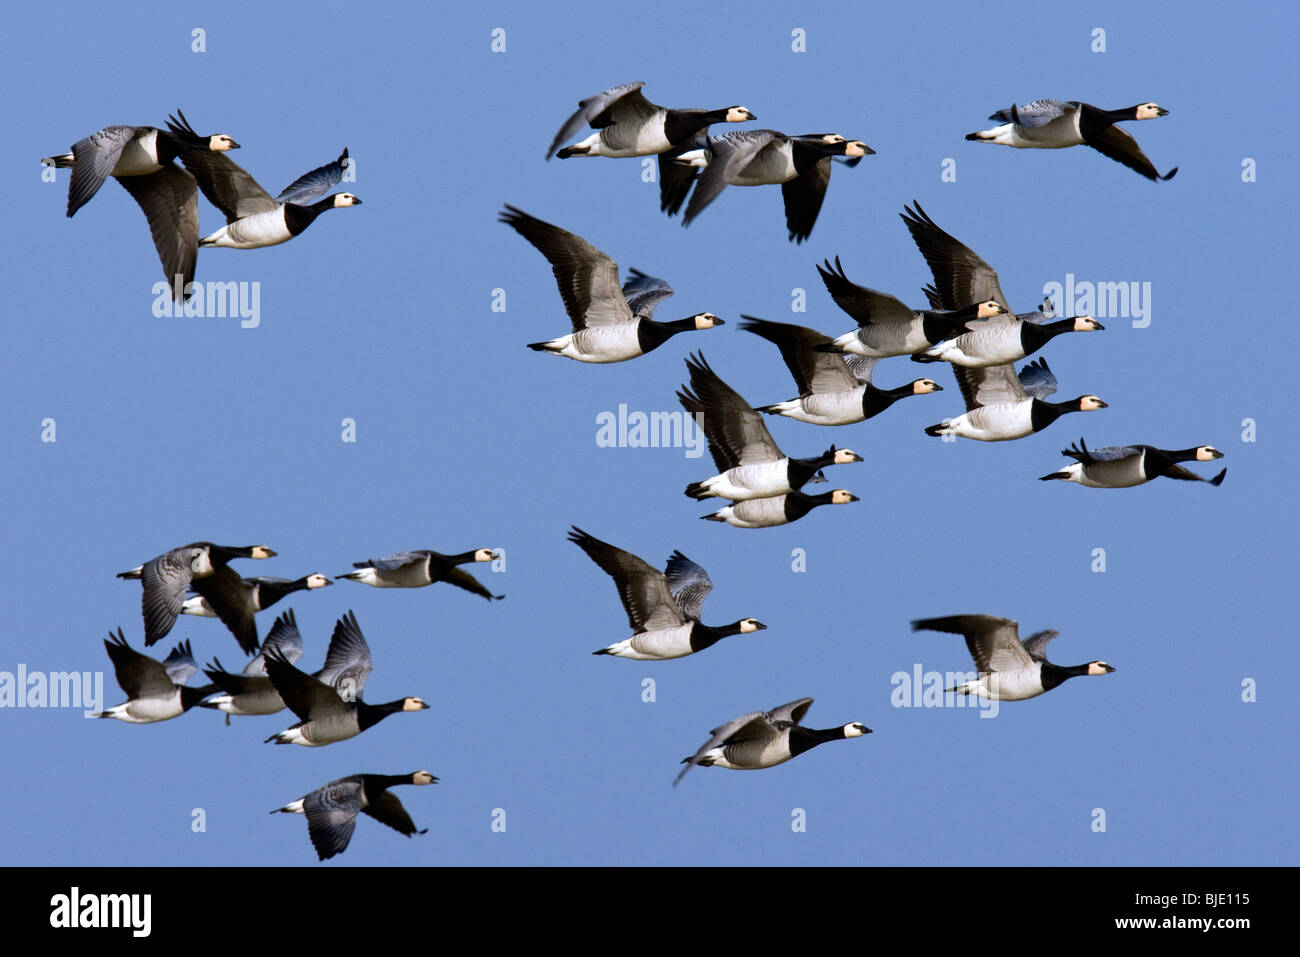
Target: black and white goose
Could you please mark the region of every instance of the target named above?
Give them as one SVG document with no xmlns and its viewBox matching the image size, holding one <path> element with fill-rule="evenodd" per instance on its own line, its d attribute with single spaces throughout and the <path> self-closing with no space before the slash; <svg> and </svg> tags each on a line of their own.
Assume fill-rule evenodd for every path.
<svg viewBox="0 0 1300 957">
<path fill-rule="evenodd" d="M 831 338 L 811 328 L 765 320 L 746 315 L 740 328 L 766 339 L 776 345 L 799 390 L 798 398 L 756 408 L 761 412 L 779 415 L 816 425 L 844 425 L 864 421 L 882 412 L 900 399 L 944 390 L 931 378 L 922 378 L 892 389 L 881 389 L 872 384 L 872 373 L 878 359 L 827 351 Z"/>
<path fill-rule="evenodd" d="M 967 614 L 912 621 L 912 631 L 927 630 L 963 635 L 978 672 L 976 678 L 945 691 L 1002 701 L 1022 700 L 1035 697 L 1053 689 L 1069 678 L 1077 676 L 1097 676 L 1114 672 L 1115 668 L 1102 661 L 1093 661 L 1075 666 L 1059 666 L 1048 661 L 1045 646 L 1060 633 L 1053 630 L 1041 631 L 1023 640 L 1019 638 L 1017 621 L 981 614 Z"/>
<path fill-rule="evenodd" d="M 913 310 L 895 297 L 857 284 L 848 279 L 837 256 L 833 269 L 828 259 L 818 271 L 828 291 L 838 306 L 859 323 L 858 329 L 835 338 L 822 350 L 847 353 L 872 358 L 913 355 L 984 324 L 969 325 L 977 320 L 985 320 L 1007 313 L 1006 307 L 992 299 L 956 309 Z"/>
<path fill-rule="evenodd" d="M 234 558 L 269 559 L 277 553 L 263 545 L 241 547 L 221 546 L 208 542 L 196 542 L 167 552 L 142 565 L 116 576 L 125 579 L 141 579 L 143 588 L 142 603 L 146 646 L 152 645 L 169 633 L 181 611 L 187 588 L 193 586 L 198 593 L 208 599 L 220 616 L 228 608 L 223 599 L 226 588 L 209 589 L 205 583 L 215 574 L 227 569 L 227 563 Z M 250 647 L 247 643 L 247 635 L 236 635 L 244 649 L 251 654 L 256 647 L 255 629 Z M 236 573 L 230 572 L 236 582 L 240 581 Z"/>
<path fill-rule="evenodd" d="M 667 282 L 635 272 L 626 287 L 620 287 L 616 262 L 580 237 L 507 205 L 498 220 L 512 227 L 543 254 L 550 263 L 574 331 L 554 340 L 527 344 L 528 348 L 591 363 L 606 363 L 630 360 L 656 349 L 674 335 L 683 331 L 708 329 L 725 323 L 708 311 L 664 324 L 651 318 L 657 303 L 673 293 Z"/>
<path fill-rule="evenodd" d="M 225 712 L 228 725 L 230 715 L 265 715 L 277 713 L 285 707 L 283 700 L 267 675 L 265 662 L 267 653 L 273 648 L 289 663 L 296 662 L 303 654 L 302 638 L 297 626 L 293 610 L 289 609 L 277 618 L 261 645 L 258 653 L 239 674 L 226 671 L 217 658 L 203 671 L 221 692 L 202 701 L 203 707 Z"/>
<path fill-rule="evenodd" d="M 1152 102 L 1143 103 L 1124 109 L 1107 111 L 1083 102 L 1041 99 L 1022 106 L 1015 105 L 990 115 L 989 119 L 998 121 L 1003 125 L 966 135 L 967 140 L 1005 145 L 1017 148 L 1053 149 L 1087 145 L 1153 181 L 1170 180 L 1178 171 L 1177 166 L 1162 176 L 1141 150 L 1133 137 L 1115 123 L 1148 120 L 1167 115 L 1169 111 Z"/>
<path fill-rule="evenodd" d="M 168 130 L 147 126 L 114 125 L 102 129 L 75 143 L 70 153 L 44 158 L 43 165 L 72 169 L 66 215 L 70 218 L 96 194 L 109 175 L 124 187 L 145 214 L 166 279 L 178 301 L 183 300 L 185 287 L 193 281 L 200 237 L 196 179 L 173 163 L 185 151 L 219 153 L 240 147 L 226 134 L 199 136 L 178 109 L 178 118 L 171 117 Z"/>
<path fill-rule="evenodd" d="M 492 562 L 499 556 L 491 548 L 479 548 L 474 550 L 449 556 L 432 550 L 412 550 L 352 564 L 356 571 L 335 577 L 354 581 L 380 588 L 412 588 L 423 587 L 438 582 L 445 582 L 489 600 L 502 599 L 504 595 L 494 595 L 469 573 L 457 567 L 462 564 Z"/>
<path fill-rule="evenodd" d="M 1194 461 L 1207 462 L 1222 458 L 1224 453 L 1209 445 L 1179 450 L 1166 450 L 1147 445 L 1137 445 L 1089 449 L 1081 438 L 1078 445 L 1062 451 L 1063 455 L 1075 459 L 1075 463 L 1059 471 L 1040 477 L 1042 481 L 1059 480 L 1076 483 L 1093 488 L 1125 488 L 1140 485 L 1159 477 L 1205 482 L 1218 487 L 1226 476 L 1226 467 L 1212 478 L 1205 478 L 1183 467 L 1180 463 Z"/>
<path fill-rule="evenodd" d="M 578 156 L 630 157 L 660 154 L 688 141 L 714 123 L 734 123 L 751 121 L 757 118 L 743 106 L 735 105 L 714 110 L 692 109 L 669 109 L 652 103 L 640 92 L 644 82 L 632 82 L 615 87 L 580 101 L 578 107 L 555 136 L 546 154 L 547 161 L 555 154 L 562 159 Z M 597 131 L 581 142 L 561 149 L 561 144 L 573 137 L 584 125 Z"/>
<path fill-rule="evenodd" d="M 876 152 L 859 140 L 848 140 L 838 134 L 815 134 L 791 136 L 772 130 L 744 130 L 707 138 L 707 146 L 683 152 L 674 161 L 687 172 L 677 174 L 677 181 L 661 185 L 661 205 L 671 213 L 677 206 L 662 193 L 665 189 L 681 197 L 681 181 L 701 168 L 683 218 L 683 226 L 689 225 L 728 185 L 743 186 L 781 185 L 789 240 L 800 243 L 809 237 L 820 211 L 829 182 L 833 157 L 846 157 L 847 165 L 855 165 L 862 157 Z"/>
<path fill-rule="evenodd" d="M 334 780 L 299 799 L 271 812 L 304 814 L 307 818 L 310 839 L 321 861 L 339 855 L 348 847 L 354 831 L 357 813 L 363 813 L 406 836 L 426 833 L 428 829 L 418 830 L 401 803 L 388 789 L 398 785 L 430 785 L 439 779 L 425 769 L 403 775 L 359 774 Z"/>
<path fill-rule="evenodd" d="M 780 495 L 798 490 L 810 481 L 826 481 L 819 471 L 826 466 L 861 462 L 863 458 L 849 449 L 831 447 L 819 457 L 795 459 L 784 454 L 773 439 L 762 418 L 744 399 L 717 376 L 701 355 L 686 359 L 692 388 L 683 387 L 677 394 L 682 406 L 703 425 L 709 449 L 720 474 L 687 486 L 684 494 L 698 500 L 717 496 L 737 501 Z"/>
<path fill-rule="evenodd" d="M 332 586 L 333 582 L 323 575 L 314 574 L 292 581 L 283 578 L 267 577 L 242 578 L 227 565 L 216 570 L 211 576 L 197 581 L 189 587 L 195 594 L 184 602 L 180 613 L 220 619 L 236 638 L 245 654 L 255 654 L 258 648 L 258 637 L 255 617 L 256 613 L 274 604 L 286 595 L 298 590 Z"/>
<path fill-rule="evenodd" d="M 858 501 L 858 497 L 843 488 L 811 496 L 799 491 L 776 496 L 735 502 L 713 513 L 700 517 L 705 520 L 724 522 L 734 527 L 745 528 L 756 528 L 780 526 L 800 519 L 814 508 L 825 505 L 840 505 Z"/>
<path fill-rule="evenodd" d="M 1049 298 L 1034 312 L 1016 315 L 1003 321 L 983 324 L 954 338 L 939 342 L 922 353 L 913 356 L 913 361 L 924 362 L 946 361 L 956 366 L 979 367 L 1002 364 L 1028 357 L 1056 337 L 1065 333 L 1102 331 L 1106 328 L 1093 317 L 1084 315 L 1053 320 L 1052 304 Z M 929 285 L 925 291 L 937 301 L 938 292 Z"/>
<path fill-rule="evenodd" d="M 711 731 L 711 737 L 693 755 L 682 760 L 685 766 L 673 781 L 674 788 L 693 765 L 741 770 L 770 768 L 790 760 L 823 743 L 863 736 L 873 731 L 858 721 L 838 727 L 820 730 L 803 727 L 800 723 L 813 702 L 813 698 L 802 698 L 764 712 L 758 711 L 739 716 Z"/>
<path fill-rule="evenodd" d="M 406 697 L 378 705 L 367 704 L 360 696 L 373 666 L 370 650 L 353 613 L 349 611 L 336 625 L 323 668 L 313 676 L 298 670 L 277 648 L 268 649 L 265 654 L 266 673 L 285 704 L 300 719 L 297 724 L 265 740 L 269 743 L 322 746 L 356 736 L 394 713 L 423 710 L 430 706 L 417 697 Z"/>
<path fill-rule="evenodd" d="M 752 618 L 746 618 L 721 627 L 707 626 L 700 621 L 701 604 L 714 586 L 706 571 L 676 550 L 662 573 L 637 556 L 597 539 L 575 526 L 569 536 L 600 568 L 613 578 L 634 635 L 592 653 L 639 660 L 660 660 L 678 658 L 706 649 L 725 637 L 764 630 L 767 626 Z"/>
<path fill-rule="evenodd" d="M 953 369 L 968 412 L 925 429 L 926 434 L 933 436 L 952 435 L 982 441 L 1006 441 L 1021 438 L 1045 429 L 1063 414 L 1080 411 L 1096 411 L 1109 405 L 1095 395 L 1086 395 L 1064 402 L 1049 402 L 1045 399 L 1056 392 L 1058 382 L 1043 358 L 1025 365 L 1018 375 L 1012 364 L 970 368 L 956 365 Z"/>
<path fill-rule="evenodd" d="M 104 644 L 113 666 L 117 683 L 128 696 L 128 700 L 99 714 L 100 718 L 111 718 L 130 723 L 151 723 L 178 717 L 217 689 L 215 685 L 191 688 L 185 684 L 198 669 L 188 641 L 180 642 L 162 663 L 131 648 L 119 627 L 116 635 L 111 634 Z"/>
<path fill-rule="evenodd" d="M 180 160 L 194 176 L 205 197 L 226 217 L 227 225 L 200 240 L 199 246 L 245 249 L 267 247 L 287 242 L 307 229 L 321 213 L 331 209 L 361 205 L 361 200 L 349 191 L 325 195 L 343 179 L 349 160 L 346 147 L 338 158 L 301 176 L 275 197 L 271 197 L 245 170 L 220 154 L 189 150 L 181 153 Z"/>
</svg>

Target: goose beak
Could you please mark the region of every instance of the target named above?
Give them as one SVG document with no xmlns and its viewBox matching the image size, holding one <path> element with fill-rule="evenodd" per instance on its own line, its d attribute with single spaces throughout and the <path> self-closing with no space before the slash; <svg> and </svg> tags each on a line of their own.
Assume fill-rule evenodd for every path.
<svg viewBox="0 0 1300 957">
<path fill-rule="evenodd" d="M 237 149 L 241 148 L 240 144 L 232 140 L 230 144 L 229 149 Z M 271 812 L 274 813 L 276 812 Z"/>
<path fill-rule="evenodd" d="M 1166 108 L 1157 107 L 1157 116 L 1165 116 L 1169 114 L 1169 112 Z"/>
</svg>

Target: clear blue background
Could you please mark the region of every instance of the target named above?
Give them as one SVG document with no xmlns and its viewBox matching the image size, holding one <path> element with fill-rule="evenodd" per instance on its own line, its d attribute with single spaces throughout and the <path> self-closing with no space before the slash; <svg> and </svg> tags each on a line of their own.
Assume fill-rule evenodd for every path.
<svg viewBox="0 0 1300 957">
<path fill-rule="evenodd" d="M 1295 864 L 1293 678 L 1296 129 L 1288 108 L 1297 17 L 1268 4 L 924 5 L 653 4 L 621 12 L 604 4 L 373 8 L 317 2 L 265 5 L 16 6 L 4 38 L 7 330 L 2 362 L 6 624 L 0 670 L 106 670 L 106 705 L 121 701 L 101 640 L 119 626 L 142 648 L 138 585 L 113 574 L 192 539 L 273 546 L 277 560 L 236 564 L 243 574 L 342 574 L 354 560 L 407 548 L 505 547 L 507 571 L 472 570 L 508 598 L 491 604 L 449 587 L 383 592 L 347 582 L 279 604 L 295 610 L 315 669 L 337 616 L 354 608 L 375 653 L 369 700 L 419 694 L 433 706 L 322 750 L 263 745 L 292 715 L 233 720 L 202 709 L 153 727 L 84 720 L 79 709 L 0 711 L 2 861 L 11 864 L 297 864 L 315 862 L 303 820 L 266 812 L 346 773 L 432 769 L 442 783 L 397 792 L 426 836 L 407 841 L 366 818 L 337 866 L 385 864 Z M 921 429 L 962 410 L 949 369 L 890 360 L 876 371 L 885 386 L 936 373 L 946 392 L 904 401 L 871 422 L 832 430 L 776 420 L 776 439 L 796 456 L 847 444 L 867 459 L 829 474 L 863 499 L 775 530 L 745 531 L 703 521 L 681 489 L 714 469 L 676 449 L 597 448 L 595 416 L 606 409 L 671 410 L 693 348 L 755 405 L 794 394 L 775 348 L 736 329 L 741 312 L 842 333 L 853 325 L 824 292 L 813 264 L 839 254 L 850 277 L 919 305 L 929 273 L 897 215 L 911 199 L 996 266 L 1013 306 L 1029 310 L 1052 280 L 1151 282 L 1151 327 L 1108 318 L 1105 334 L 1058 339 L 1045 351 L 1067 397 L 1094 391 L 1112 406 L 1011 444 L 941 443 Z M 289 245 L 257 251 L 202 250 L 197 278 L 261 282 L 261 324 L 151 316 L 157 262 L 139 209 L 113 182 L 68 222 L 65 173 L 45 184 L 38 161 L 108 123 L 159 124 L 179 105 L 201 132 L 228 132 L 244 146 L 233 157 L 272 191 L 350 147 L 363 207 L 329 214 Z M 851 170 L 838 166 L 810 242 L 788 244 L 777 188 L 728 189 L 689 230 L 661 215 L 638 160 L 542 161 L 546 145 L 579 98 L 636 78 L 665 106 L 747 105 L 765 128 L 861 137 L 879 152 Z M 627 267 L 668 278 L 676 290 L 660 319 L 713 310 L 728 326 L 678 337 L 642 360 L 600 368 L 531 353 L 523 344 L 569 331 L 547 263 L 495 216 L 504 201 L 581 234 Z M 1051 654 L 1064 664 L 1103 658 L 1119 669 L 981 719 L 975 709 L 892 709 L 892 673 L 971 667 L 960 638 L 909 632 L 913 617 L 990 612 L 1061 632 Z M 589 654 L 628 633 L 613 583 L 564 537 L 570 522 L 659 564 L 678 547 L 713 575 L 707 622 L 757 616 L 770 628 L 681 661 L 642 664 Z M 1090 150 L 1015 151 L 963 142 L 993 110 L 1046 95 L 1116 107 L 1154 99 L 1172 114 L 1129 129 L 1171 182 L 1153 184 Z M 810 695 L 817 728 L 861 720 L 876 731 L 758 774 L 697 769 L 672 791 L 678 761 L 730 716 Z M 1093 444 L 1217 445 L 1230 472 L 1222 488 L 1163 481 L 1116 493 L 1037 481 L 1081 433 Z M 156 653 L 189 636 L 199 658 L 243 662 L 218 622 L 184 617 Z M 1258 160 L 1258 183 L 1241 182 L 1242 158 Z M 1108 52 L 1090 52 L 1092 28 L 1106 28 Z M 39 441 L 43 418 L 57 420 L 57 444 Z M 207 53 L 190 52 L 192 28 L 207 30 Z M 791 314 L 792 289 L 807 290 L 807 313 Z M 344 417 L 357 420 L 358 442 L 339 441 Z M 792 29 L 807 30 L 807 53 L 791 53 Z M 489 51 L 494 27 L 506 29 L 507 53 Z M 957 182 L 940 182 L 944 158 L 957 159 Z M 507 312 L 490 311 L 492 289 L 507 290 Z M 1093 548 L 1106 549 L 1107 572 L 1090 572 Z M 806 549 L 807 573 L 791 572 L 792 549 Z M 1258 681 L 1258 702 L 1241 702 L 1244 678 Z M 807 811 L 807 833 L 791 832 L 792 809 Z M 657 680 L 657 702 L 641 701 L 643 678 Z M 1106 833 L 1091 831 L 1093 808 L 1106 809 Z M 1244 418 L 1257 421 L 1258 442 L 1242 442 Z M 221 218 L 202 201 L 204 233 Z"/>
</svg>

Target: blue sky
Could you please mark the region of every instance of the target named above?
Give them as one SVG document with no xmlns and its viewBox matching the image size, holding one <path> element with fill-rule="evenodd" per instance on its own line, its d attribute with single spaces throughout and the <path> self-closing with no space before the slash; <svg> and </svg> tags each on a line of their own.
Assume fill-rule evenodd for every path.
<svg viewBox="0 0 1300 957">
<path fill-rule="evenodd" d="M 505 548 L 506 571 L 473 570 L 508 598 L 493 604 L 448 587 L 385 592 L 347 582 L 279 604 L 296 610 L 310 668 L 319 667 L 334 620 L 353 608 L 375 654 L 368 700 L 420 695 L 433 706 L 321 750 L 263 745 L 292 715 L 233 720 L 202 710 L 150 727 L 83 719 L 80 709 L 3 709 L 0 755 L 21 786 L 0 792 L 6 864 L 253 865 L 314 863 L 303 820 L 266 812 L 346 773 L 433 770 L 441 784 L 397 792 L 425 836 L 408 841 L 367 819 L 336 866 L 390 864 L 1294 864 L 1296 753 L 1282 704 L 1296 660 L 1286 592 L 1294 576 L 1292 298 L 1297 131 L 1277 118 L 1277 90 L 1288 88 L 1296 14 L 1260 4 L 1092 5 L 1086 10 L 1021 5 L 711 6 L 666 2 L 627 16 L 595 4 L 371 9 L 348 4 L 156 6 L 128 18 L 90 3 L 15 9 L 4 43 L 10 102 L 6 263 L 10 326 L 2 361 L 8 494 L 3 572 L 10 601 L 0 671 L 103 670 L 106 706 L 121 701 L 101 640 L 119 625 L 142 648 L 139 586 L 113 574 L 193 539 L 273 546 L 276 560 L 236 563 L 243 574 L 342 574 L 354 561 L 407 548 Z M 832 429 L 775 420 L 776 441 L 796 456 L 846 444 L 867 460 L 829 473 L 862 499 L 783 528 L 747 531 L 697 520 L 712 507 L 681 495 L 714 468 L 679 449 L 599 448 L 595 438 L 601 412 L 673 410 L 691 349 L 756 406 L 795 392 L 774 347 L 736 328 L 742 312 L 840 334 L 853 326 L 822 289 L 814 264 L 839 255 L 850 278 L 919 305 L 930 274 L 897 215 L 912 199 L 997 268 L 1013 307 L 1030 310 L 1051 281 L 1150 282 L 1151 325 L 1106 317 L 1106 333 L 1058 339 L 1044 351 L 1067 397 L 1093 391 L 1111 405 L 1015 443 L 940 442 L 921 430 L 962 410 L 950 370 L 893 359 L 876 369 L 881 386 L 933 373 L 947 391 L 904 401 L 868 423 Z M 244 147 L 232 156 L 272 191 L 350 147 L 363 207 L 329 213 L 293 242 L 267 250 L 201 250 L 198 279 L 260 283 L 260 324 L 151 315 L 158 265 L 136 204 L 112 182 L 68 222 L 65 177 L 42 183 L 39 161 L 109 123 L 160 124 L 179 106 L 201 132 L 228 132 Z M 810 241 L 788 244 L 777 188 L 729 189 L 688 229 L 662 216 L 638 160 L 542 160 L 546 145 L 580 98 L 636 78 L 665 106 L 749 106 L 764 129 L 840 132 L 877 150 L 854 170 L 837 166 Z M 495 215 L 506 201 L 584 236 L 619 262 L 668 279 L 676 290 L 659 319 L 712 310 L 727 326 L 682 336 L 636 361 L 601 368 L 529 352 L 523 345 L 569 331 L 547 263 Z M 1007 615 L 1028 631 L 1059 628 L 1053 661 L 1107 660 L 1119 670 L 980 717 L 977 709 L 890 707 L 893 673 L 970 667 L 959 638 L 909 632 L 910 619 L 965 612 Z M 589 654 L 628 635 L 613 583 L 564 537 L 571 523 L 660 565 L 677 548 L 711 572 L 708 623 L 754 616 L 770 626 L 681 661 L 638 663 Z M 1115 108 L 1154 99 L 1171 115 L 1130 128 L 1156 166 L 1179 176 L 1155 185 L 1091 150 L 1015 151 L 963 141 L 993 110 L 1047 95 Z M 808 695 L 815 728 L 861 720 L 876 732 L 759 773 L 696 769 L 673 791 L 677 763 L 729 717 Z M 1117 493 L 1036 481 L 1082 433 L 1090 444 L 1214 445 L 1228 453 L 1222 488 L 1163 481 Z M 244 660 L 219 622 L 184 617 L 155 653 L 188 636 L 199 659 Z M 206 30 L 206 53 L 191 52 L 192 29 Z M 807 312 L 791 312 L 792 290 L 806 290 Z M 201 201 L 204 233 L 222 221 Z"/>
</svg>

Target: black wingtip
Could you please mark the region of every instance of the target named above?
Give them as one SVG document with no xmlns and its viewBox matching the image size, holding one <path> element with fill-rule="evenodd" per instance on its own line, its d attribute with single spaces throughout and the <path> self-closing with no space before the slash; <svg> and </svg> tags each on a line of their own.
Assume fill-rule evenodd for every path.
<svg viewBox="0 0 1300 957">
<path fill-rule="evenodd" d="M 526 348 L 536 351 L 548 351 L 548 344 L 545 342 L 528 343 Z"/>
<path fill-rule="evenodd" d="M 1160 180 L 1165 181 L 1172 179 L 1178 171 L 1179 167 L 1175 167 L 1167 173 L 1159 177 Z"/>
<path fill-rule="evenodd" d="M 1063 480 L 1067 478 L 1067 473 L 1063 472 L 1056 472 L 1043 476 L 1038 477 L 1040 481 L 1047 481 L 1056 479 Z"/>
<path fill-rule="evenodd" d="M 965 135 L 965 140 L 970 141 L 980 141 L 979 133 L 973 132 Z"/>
<path fill-rule="evenodd" d="M 940 423 L 928 427 L 924 430 L 927 435 L 937 437 L 941 435 L 941 430 L 944 424 Z"/>
<path fill-rule="evenodd" d="M 1209 481 L 1211 485 L 1216 487 L 1222 484 L 1227 470 L 1225 467 L 1219 474 Z"/>
<path fill-rule="evenodd" d="M 592 652 L 593 655 L 606 655 L 611 653 L 607 649 L 603 648 Z"/>
</svg>

